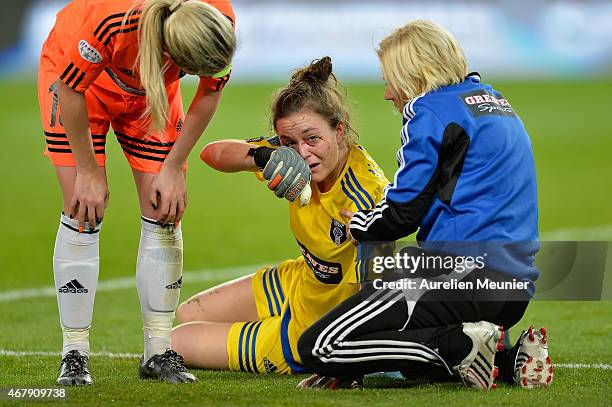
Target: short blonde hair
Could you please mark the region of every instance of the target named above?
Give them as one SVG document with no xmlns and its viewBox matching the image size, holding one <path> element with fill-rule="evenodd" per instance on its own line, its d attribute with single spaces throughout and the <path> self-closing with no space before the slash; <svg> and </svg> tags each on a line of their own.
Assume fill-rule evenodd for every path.
<svg viewBox="0 0 612 407">
<path fill-rule="evenodd" d="M 165 126 L 168 115 L 168 99 L 164 81 L 163 51 L 167 51 L 177 65 L 189 73 L 204 76 L 212 76 L 228 68 L 235 52 L 236 42 L 232 22 L 213 6 L 198 0 L 179 1 L 175 0 L 143 0 L 129 14 L 134 13 L 139 6 L 142 10 L 139 22 L 139 50 L 138 59 L 141 83 L 146 92 L 147 108 L 145 114 L 151 118 L 151 130 L 162 130 Z"/>
<path fill-rule="evenodd" d="M 426 93 L 447 85 L 461 83 L 467 75 L 467 63 L 464 53 L 455 37 L 442 27 L 429 20 L 415 20 L 398 29 L 382 40 L 377 51 L 381 66 L 383 77 L 393 93 L 406 103 L 420 94 Z"/>
</svg>

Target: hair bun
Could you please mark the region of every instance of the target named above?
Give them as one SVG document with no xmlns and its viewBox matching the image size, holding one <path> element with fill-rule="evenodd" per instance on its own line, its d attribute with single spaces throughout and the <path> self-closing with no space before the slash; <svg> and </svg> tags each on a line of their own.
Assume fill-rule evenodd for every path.
<svg viewBox="0 0 612 407">
<path fill-rule="evenodd" d="M 272 114 L 272 128 L 276 129 L 278 120 L 302 111 L 307 111 L 318 115 L 327 122 L 331 129 L 337 129 L 339 124 L 343 126 L 346 135 L 345 142 L 348 147 L 352 147 L 357 139 L 357 134 L 351 126 L 349 109 L 346 105 L 345 98 L 346 93 L 332 71 L 332 59 L 328 56 L 324 56 L 293 72 L 288 85 L 280 89 L 275 96 L 271 106 Z"/>
<path fill-rule="evenodd" d="M 332 72 L 332 68 L 333 68 L 330 56 L 326 56 L 318 60 L 313 61 L 307 69 L 306 74 L 323 82 L 327 81 Z"/>
<path fill-rule="evenodd" d="M 332 64 L 331 59 L 328 55 L 320 59 L 312 61 L 310 65 L 295 72 L 290 82 L 309 82 L 312 84 L 327 82 L 332 73 Z"/>
</svg>

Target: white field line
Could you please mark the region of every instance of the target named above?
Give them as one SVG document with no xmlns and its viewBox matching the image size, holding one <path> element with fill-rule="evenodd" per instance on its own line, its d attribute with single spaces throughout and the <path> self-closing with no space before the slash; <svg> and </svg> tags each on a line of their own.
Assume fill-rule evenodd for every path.
<svg viewBox="0 0 612 407">
<path fill-rule="evenodd" d="M 243 276 L 254 272 L 264 265 L 246 265 L 242 266 L 218 269 L 207 269 L 196 271 L 188 271 L 183 273 L 183 283 L 202 282 L 208 282 L 228 279 Z M 0 292 L 0 302 L 7 302 L 24 299 L 46 297 L 56 297 L 56 291 L 54 286 L 48 286 L 46 287 L 34 288 L 10 291 Z M 96 292 L 111 291 L 135 287 L 136 281 L 135 276 L 98 281 Z M 272 261 L 271 264 L 277 264 Z"/>
<path fill-rule="evenodd" d="M 41 356 L 61 356 L 61 352 L 43 351 L 14 351 L 10 350 L 0 349 L 0 356 L 18 357 Z M 133 359 L 140 358 L 141 354 L 121 353 L 114 353 L 106 351 L 99 352 L 91 352 L 89 356 L 96 357 L 108 358 L 121 359 Z"/>
<path fill-rule="evenodd" d="M 560 229 L 541 233 L 540 240 L 554 241 L 575 240 L 612 241 L 612 225 L 603 225 L 599 226 L 586 228 L 576 228 Z M 188 282 L 207 282 L 237 277 L 251 273 L 256 271 L 262 265 L 248 265 L 218 269 L 207 269 L 196 271 L 184 272 L 184 279 Z M 6 302 L 30 298 L 51 297 L 55 297 L 55 288 L 52 286 L 43 287 L 1 292 L 0 293 L 0 302 Z M 97 288 L 97 292 L 131 288 L 135 286 L 135 276 L 99 281 Z M 273 262 L 270 264 L 277 264 Z"/>
<path fill-rule="evenodd" d="M 602 226 L 597 226 L 585 228 L 571 228 L 554 230 L 546 232 L 542 232 L 540 236 L 540 240 L 549 241 L 562 241 L 581 240 L 590 241 L 588 240 L 597 241 L 612 241 L 612 225 L 600 225 Z"/>
<path fill-rule="evenodd" d="M 0 356 L 15 357 L 47 356 L 60 357 L 62 352 L 40 351 L 16 351 L 0 349 Z M 579 363 L 564 363 L 560 364 L 554 364 L 555 368 L 580 369 L 589 369 L 612 370 L 612 365 L 600 363 L 593 364 Z M 140 358 L 141 354 L 123 353 L 114 353 L 106 351 L 99 352 L 93 352 L 89 355 L 92 357 L 112 358 L 119 359 L 135 359 Z"/>
<path fill-rule="evenodd" d="M 573 369 L 595 369 L 608 370 L 612 370 L 612 365 L 599 363 L 595 364 L 572 363 L 567 363 L 563 364 L 556 364 L 553 366 L 557 367 Z"/>
</svg>

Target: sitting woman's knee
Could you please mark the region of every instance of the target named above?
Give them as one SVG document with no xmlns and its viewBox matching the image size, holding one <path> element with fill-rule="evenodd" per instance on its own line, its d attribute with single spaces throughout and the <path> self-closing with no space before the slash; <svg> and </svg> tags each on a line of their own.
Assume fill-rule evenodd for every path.
<svg viewBox="0 0 612 407">
<path fill-rule="evenodd" d="M 180 304 L 177 309 L 175 314 L 177 322 L 181 324 L 188 322 L 196 321 L 194 313 L 191 310 L 193 306 L 191 299 Z"/>
</svg>

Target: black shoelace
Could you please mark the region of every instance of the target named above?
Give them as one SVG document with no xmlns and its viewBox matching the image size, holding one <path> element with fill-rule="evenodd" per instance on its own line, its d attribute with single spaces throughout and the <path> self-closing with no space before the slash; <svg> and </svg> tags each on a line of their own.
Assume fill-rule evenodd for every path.
<svg viewBox="0 0 612 407">
<path fill-rule="evenodd" d="M 70 351 L 65 357 L 63 361 L 67 367 L 67 371 L 70 375 L 81 374 L 85 373 L 85 367 L 87 363 L 87 357 L 81 355 L 76 351 Z"/>
<path fill-rule="evenodd" d="M 184 361 L 183 357 L 171 349 L 167 349 L 165 353 L 161 355 L 160 360 L 162 366 L 166 366 L 172 370 L 182 372 L 186 372 L 187 370 L 184 365 Z"/>
</svg>

